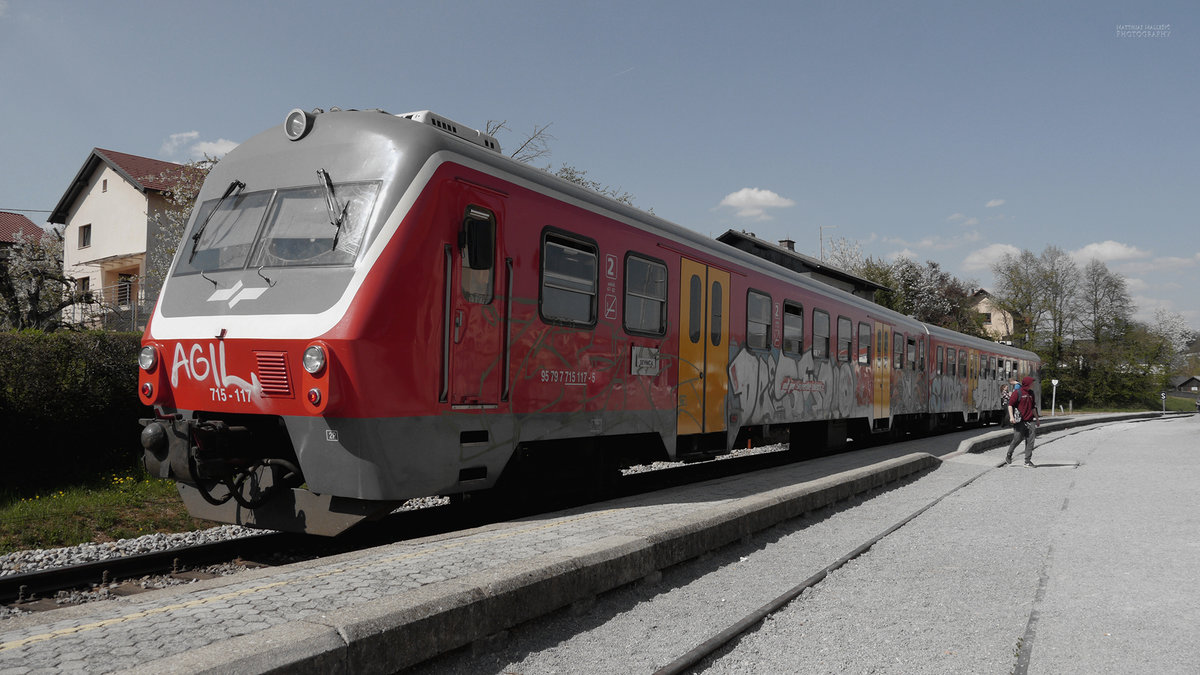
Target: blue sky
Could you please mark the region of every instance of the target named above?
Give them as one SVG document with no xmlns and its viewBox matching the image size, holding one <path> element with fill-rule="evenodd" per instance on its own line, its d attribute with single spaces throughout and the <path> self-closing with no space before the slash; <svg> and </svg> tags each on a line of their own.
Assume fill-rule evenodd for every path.
<svg viewBox="0 0 1200 675">
<path fill-rule="evenodd" d="M 990 286 L 990 262 L 1003 252 L 1055 245 L 1086 260 L 1095 256 L 1126 277 L 1142 320 L 1163 306 L 1200 329 L 1200 4 L 1189 2 L 529 2 L 235 2 L 0 0 L 0 210 L 52 209 L 94 146 L 178 162 L 224 149 L 280 122 L 291 108 L 381 108 L 393 113 L 430 109 L 472 127 L 505 119 L 514 132 L 500 137 L 508 146 L 536 125 L 551 123 L 553 155 L 539 165 L 566 163 L 588 171 L 588 177 L 632 193 L 639 206 L 707 235 L 742 228 L 769 240 L 794 238 L 800 251 L 818 255 L 821 236 L 858 241 L 867 255 L 933 260 L 961 278 Z M 40 224 L 47 214 L 26 213 Z"/>
</svg>

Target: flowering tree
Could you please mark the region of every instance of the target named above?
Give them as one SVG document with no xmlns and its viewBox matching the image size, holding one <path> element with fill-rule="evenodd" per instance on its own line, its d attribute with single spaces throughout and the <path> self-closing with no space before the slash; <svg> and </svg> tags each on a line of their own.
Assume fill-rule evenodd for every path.
<svg viewBox="0 0 1200 675">
<path fill-rule="evenodd" d="M 216 162 L 216 158 L 205 156 L 205 158 L 185 164 L 182 169 L 163 173 L 157 177 L 160 182 L 168 183 L 170 187 L 162 193 L 169 207 L 153 215 L 157 226 L 152 235 L 147 257 L 145 286 L 148 298 L 157 296 L 169 269 L 200 190 L 207 175 Z"/>
<path fill-rule="evenodd" d="M 18 233 L 6 259 L 0 263 L 0 323 L 13 330 L 34 329 L 51 332 L 68 325 L 63 315 L 63 310 L 76 302 L 85 301 L 84 297 L 77 297 L 75 281 L 64 274 L 62 261 L 63 242 L 58 232 L 32 237 Z"/>
</svg>

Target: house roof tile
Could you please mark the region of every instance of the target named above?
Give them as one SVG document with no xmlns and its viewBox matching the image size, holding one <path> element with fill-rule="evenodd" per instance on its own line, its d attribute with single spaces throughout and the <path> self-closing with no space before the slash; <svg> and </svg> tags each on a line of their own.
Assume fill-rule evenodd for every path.
<svg viewBox="0 0 1200 675">
<path fill-rule="evenodd" d="M 22 232 L 29 236 L 41 236 L 45 231 L 23 215 L 10 212 L 0 211 L 0 242 L 10 243 L 14 242 L 18 233 Z"/>
<path fill-rule="evenodd" d="M 172 186 L 174 176 L 188 170 L 188 166 L 100 148 L 94 148 L 52 212 L 48 222 L 64 224 L 72 207 L 84 192 L 95 170 L 103 163 L 110 167 L 140 192 L 157 191 L 165 191 Z M 161 180 L 165 174 L 167 180 Z"/>
</svg>

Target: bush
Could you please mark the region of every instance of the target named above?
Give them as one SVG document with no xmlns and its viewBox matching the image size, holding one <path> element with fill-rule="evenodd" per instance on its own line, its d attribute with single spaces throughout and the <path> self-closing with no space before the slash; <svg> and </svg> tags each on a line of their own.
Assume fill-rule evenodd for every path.
<svg viewBox="0 0 1200 675">
<path fill-rule="evenodd" d="M 138 417 L 150 416 L 151 410 L 140 403 L 137 394 L 138 379 L 136 362 L 140 343 L 140 334 L 91 331 L 46 333 L 27 331 L 0 333 L 0 426 L 4 435 L 0 448 L 0 489 L 30 490 L 75 483 L 99 475 L 125 471 L 136 465 L 140 455 Z"/>
</svg>

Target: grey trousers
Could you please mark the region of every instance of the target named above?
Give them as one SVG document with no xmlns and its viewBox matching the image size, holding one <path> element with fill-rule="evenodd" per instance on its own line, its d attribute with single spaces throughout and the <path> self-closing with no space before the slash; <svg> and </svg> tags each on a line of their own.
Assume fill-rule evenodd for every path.
<svg viewBox="0 0 1200 675">
<path fill-rule="evenodd" d="M 1006 457 L 1006 461 L 1011 461 L 1014 449 L 1020 444 L 1023 438 L 1025 443 L 1025 462 L 1030 464 L 1036 437 L 1036 426 L 1030 422 L 1017 422 L 1013 428 L 1013 436 L 1007 451 Z"/>
</svg>

